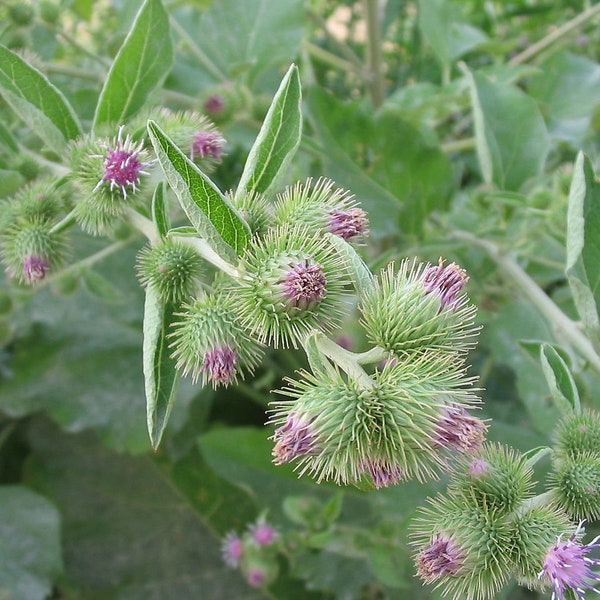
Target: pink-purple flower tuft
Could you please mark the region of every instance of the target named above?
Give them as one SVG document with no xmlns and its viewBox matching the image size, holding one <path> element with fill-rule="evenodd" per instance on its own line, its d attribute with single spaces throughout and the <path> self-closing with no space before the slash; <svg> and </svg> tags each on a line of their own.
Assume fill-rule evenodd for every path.
<svg viewBox="0 0 600 600">
<path fill-rule="evenodd" d="M 222 542 L 221 549 L 224 562 L 230 567 L 235 568 L 238 566 L 243 555 L 243 544 L 241 539 L 234 531 L 230 531 L 225 537 Z"/>
<path fill-rule="evenodd" d="M 260 545 L 264 546 L 269 545 L 273 543 L 277 537 L 277 531 L 273 527 L 268 524 L 264 522 L 260 522 L 250 526 L 249 530 L 253 540 Z"/>
<path fill-rule="evenodd" d="M 485 440 L 486 428 L 485 422 L 469 414 L 467 410 L 462 406 L 458 405 L 450 405 L 443 410 L 442 414 L 438 420 L 436 430 L 436 444 L 441 447 L 462 452 L 473 452 L 479 450 Z"/>
<path fill-rule="evenodd" d="M 346 240 L 359 235 L 365 235 L 368 231 L 368 220 L 366 212 L 362 209 L 358 207 L 347 207 L 349 208 L 333 209 L 329 212 L 329 231 L 333 234 L 341 237 Z"/>
<path fill-rule="evenodd" d="M 287 417 L 285 424 L 275 430 L 273 437 L 275 444 L 273 451 L 274 460 L 275 464 L 281 464 L 289 462 L 295 458 L 306 455 L 311 454 L 314 449 L 316 440 L 311 421 L 293 412 L 291 412 Z"/>
<path fill-rule="evenodd" d="M 439 535 L 432 540 L 431 544 L 420 551 L 416 558 L 417 573 L 426 583 L 430 583 L 444 576 L 457 576 L 464 564 L 464 554 L 456 542 L 450 538 Z"/>
<path fill-rule="evenodd" d="M 287 302 L 288 306 L 304 310 L 309 310 L 313 307 L 325 297 L 327 282 L 323 267 L 319 264 L 305 259 L 292 264 L 285 274 L 282 282 L 283 294 Z"/>
<path fill-rule="evenodd" d="M 213 386 L 222 385 L 228 385 L 234 381 L 237 371 L 237 366 L 238 357 L 235 351 L 228 345 L 213 348 L 204 355 L 201 369 L 206 379 L 212 382 Z"/>
<path fill-rule="evenodd" d="M 425 269 L 422 276 L 423 283 L 427 292 L 438 296 L 441 303 L 441 308 L 454 308 L 459 300 L 459 294 L 468 280 L 465 270 L 454 263 L 445 266 L 441 257 L 437 266 L 430 266 Z"/>
<path fill-rule="evenodd" d="M 595 537 L 589 544 L 581 544 L 576 538 L 583 525 L 581 522 L 576 532 L 564 541 L 559 537 L 556 543 L 549 548 L 545 557 L 543 568 L 539 575 L 539 579 L 546 579 L 552 587 L 552 600 L 565 600 L 572 597 L 568 590 L 579 600 L 583 600 L 586 590 L 598 591 L 594 584 L 600 582 L 600 573 L 593 571 L 592 568 L 600 566 L 600 559 L 588 556 L 592 550 L 600 548 L 600 536 Z"/>
<path fill-rule="evenodd" d="M 33 284 L 44 279 L 49 268 L 49 263 L 47 259 L 41 256 L 31 255 L 24 259 L 22 271 L 25 281 L 30 284 Z"/>
<path fill-rule="evenodd" d="M 395 464 L 391 464 L 382 460 L 370 459 L 365 462 L 363 466 L 365 470 L 370 476 L 376 489 L 380 489 L 392 485 L 397 484 L 405 478 L 405 474 L 401 467 Z"/>
<path fill-rule="evenodd" d="M 202 159 L 206 158 L 218 161 L 222 158 L 224 143 L 225 145 L 225 140 L 218 131 L 206 130 L 208 131 L 199 131 L 195 133 L 190 148 L 190 156 L 193 161 L 196 157 Z"/>
</svg>

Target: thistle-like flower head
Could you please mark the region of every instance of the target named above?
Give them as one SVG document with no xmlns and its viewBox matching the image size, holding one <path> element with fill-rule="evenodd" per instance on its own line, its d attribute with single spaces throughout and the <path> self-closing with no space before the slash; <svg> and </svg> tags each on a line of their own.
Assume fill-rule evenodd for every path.
<svg viewBox="0 0 600 600">
<path fill-rule="evenodd" d="M 455 307 L 460 300 L 460 293 L 468 280 L 465 270 L 454 263 L 445 266 L 441 257 L 437 266 L 429 266 L 423 271 L 422 280 L 427 292 L 438 296 L 440 300 L 442 309 L 447 307 L 451 308 Z"/>
<path fill-rule="evenodd" d="M 442 413 L 437 423 L 437 432 L 436 442 L 438 446 L 453 450 L 457 450 L 463 452 L 475 452 L 480 449 L 484 441 L 487 427 L 484 421 L 473 416 L 461 405 L 449 405 L 443 409 Z"/>
<path fill-rule="evenodd" d="M 578 600 L 583 600 L 587 589 L 597 591 L 595 586 L 600 580 L 600 573 L 592 569 L 600 566 L 600 559 L 588 555 L 594 550 L 600 548 L 600 535 L 587 544 L 582 544 L 577 538 L 582 526 L 581 523 L 576 533 L 565 539 L 559 538 L 548 550 L 545 556 L 542 570 L 539 575 L 540 578 L 550 584 L 552 589 L 552 600 L 564 600 L 570 597 L 567 592 L 568 589 Z"/>
<path fill-rule="evenodd" d="M 295 347 L 314 329 L 329 331 L 338 326 L 347 295 L 346 286 L 349 281 L 344 260 L 326 236 L 309 233 L 306 229 L 297 227 L 290 228 L 284 227 L 269 231 L 263 239 L 253 238 L 242 263 L 243 277 L 235 291 L 238 302 L 238 311 L 243 322 L 262 342 Z"/>
<path fill-rule="evenodd" d="M 238 566 L 243 556 L 244 552 L 242 539 L 234 531 L 230 531 L 223 539 L 221 545 L 221 549 L 224 562 L 230 567 L 235 568 Z"/>
<path fill-rule="evenodd" d="M 336 188 L 334 182 L 328 179 L 321 178 L 314 183 L 310 178 L 304 182 L 299 182 L 293 186 L 289 187 L 279 195 L 275 206 L 274 217 L 276 223 L 282 224 L 298 223 L 313 230 L 317 229 L 329 232 L 346 240 L 361 236 L 365 236 L 368 232 L 368 220 L 366 212 L 359 207 L 351 194 L 340 188 Z"/>
<path fill-rule="evenodd" d="M 151 165 L 152 161 L 145 160 L 147 155 L 142 142 L 135 143 L 128 134 L 123 141 L 123 127 L 120 127 L 116 138 L 113 142 L 106 145 L 106 154 L 104 155 L 103 174 L 95 189 L 107 183 L 111 192 L 119 190 L 123 198 L 127 198 L 128 191 L 135 193 L 138 189 L 140 181 L 140 174 L 149 175 L 145 169 Z"/>
</svg>

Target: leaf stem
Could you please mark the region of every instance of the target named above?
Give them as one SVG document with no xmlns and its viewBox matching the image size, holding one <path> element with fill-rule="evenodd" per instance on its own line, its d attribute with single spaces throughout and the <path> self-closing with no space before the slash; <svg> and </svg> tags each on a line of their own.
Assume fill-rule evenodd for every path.
<svg viewBox="0 0 600 600">
<path fill-rule="evenodd" d="M 235 279 L 242 279 L 243 275 L 239 270 L 219 256 L 205 240 L 196 237 L 180 236 L 174 235 L 173 239 L 190 246 L 203 258 L 225 273 Z"/>
<path fill-rule="evenodd" d="M 329 358 L 347 374 L 366 389 L 370 389 L 375 386 L 375 382 L 360 365 L 357 359 L 358 355 L 341 347 L 335 342 L 322 333 L 318 333 L 315 337 L 316 344 L 320 352 Z"/>
<path fill-rule="evenodd" d="M 367 58 L 368 68 L 367 72 L 368 80 L 368 85 L 373 105 L 376 110 L 384 103 L 385 97 L 384 65 L 382 47 L 382 23 L 381 5 L 380 0 L 363 0 L 364 9 L 367 25 Z"/>
<path fill-rule="evenodd" d="M 129 207 L 125 210 L 125 215 L 129 223 L 144 235 L 150 242 L 153 245 L 159 242 L 161 238 L 160 234 L 154 222 L 140 214 L 139 212 Z"/>
<path fill-rule="evenodd" d="M 461 240 L 483 249 L 498 266 L 508 280 L 514 283 L 537 308 L 540 312 L 554 327 L 557 333 L 561 334 L 588 362 L 595 371 L 600 374 L 600 357 L 594 349 L 590 341 L 582 332 L 577 323 L 564 314 L 559 308 L 524 270 L 511 258 L 503 254 L 498 245 L 479 238 L 465 231 L 456 230 L 450 233 L 451 237 Z"/>
<path fill-rule="evenodd" d="M 322 62 L 347 73 L 357 73 L 362 76 L 362 69 L 358 70 L 356 65 L 332 53 L 309 41 L 303 41 L 303 48 L 314 58 Z"/>
<path fill-rule="evenodd" d="M 448 154 L 453 152 L 457 152 L 465 150 L 472 150 L 474 147 L 475 149 L 476 141 L 474 137 L 471 137 L 462 139 L 456 140 L 440 144 L 440 148 L 444 153 Z"/>
<path fill-rule="evenodd" d="M 557 41 L 578 27 L 582 24 L 600 14 L 600 4 L 595 4 L 569 21 L 550 33 L 540 40 L 527 48 L 522 52 L 514 56 L 507 64 L 513 66 L 526 62 L 549 47 Z"/>
</svg>

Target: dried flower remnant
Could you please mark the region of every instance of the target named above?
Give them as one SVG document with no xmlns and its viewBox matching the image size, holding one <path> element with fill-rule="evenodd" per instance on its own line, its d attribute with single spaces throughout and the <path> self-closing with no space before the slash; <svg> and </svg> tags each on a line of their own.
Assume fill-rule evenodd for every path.
<svg viewBox="0 0 600 600">
<path fill-rule="evenodd" d="M 346 240 L 359 235 L 364 235 L 368 233 L 368 220 L 366 212 L 362 209 L 358 207 L 350 207 L 346 208 L 332 209 L 329 213 L 329 231 L 333 234 L 341 237 Z"/>
<path fill-rule="evenodd" d="M 49 268 L 49 263 L 47 259 L 41 256 L 31 255 L 24 259 L 22 271 L 25 281 L 30 284 L 34 284 L 44 279 Z"/>
<path fill-rule="evenodd" d="M 459 574 L 464 564 L 464 554 L 456 542 L 451 538 L 439 535 L 433 539 L 430 545 L 422 549 L 417 555 L 416 560 L 417 575 L 427 583 L 431 583 L 443 577 L 451 577 Z"/>
<path fill-rule="evenodd" d="M 280 427 L 276 429 L 272 438 L 276 442 L 273 450 L 274 462 L 277 465 L 289 462 L 298 457 L 304 456 L 312 453 L 315 446 L 315 435 L 310 420 L 292 411 L 287 417 L 286 422 Z"/>
<path fill-rule="evenodd" d="M 441 308 L 454 308 L 460 299 L 458 295 L 468 280 L 467 272 L 454 263 L 444 266 L 443 259 L 440 258 L 437 266 L 430 266 L 425 269 L 422 276 L 422 280 L 427 292 L 437 295 L 441 302 Z"/>
<path fill-rule="evenodd" d="M 473 452 L 479 450 L 485 440 L 486 426 L 485 422 L 475 417 L 471 416 L 463 406 L 457 405 L 452 405 L 445 408 L 437 423 L 436 435 L 437 433 L 436 443 L 438 446 L 463 452 Z"/>
<path fill-rule="evenodd" d="M 223 385 L 227 385 L 234 380 L 237 372 L 236 365 L 238 357 L 234 350 L 227 345 L 222 347 L 217 347 L 209 351 L 204 355 L 201 370 L 206 380 L 212 382 L 213 386 Z"/>
<path fill-rule="evenodd" d="M 587 556 L 591 551 L 600 547 L 600 536 L 595 537 L 589 544 L 581 544 L 576 538 L 584 523 L 580 523 L 576 532 L 564 541 L 559 537 L 557 541 L 548 551 L 544 560 L 543 568 L 538 577 L 549 582 L 552 588 L 552 600 L 565 600 L 574 596 L 579 600 L 584 600 L 586 590 L 598 591 L 594 585 L 600 581 L 600 573 L 593 571 L 593 567 L 600 566 L 600 559 Z"/>
</svg>

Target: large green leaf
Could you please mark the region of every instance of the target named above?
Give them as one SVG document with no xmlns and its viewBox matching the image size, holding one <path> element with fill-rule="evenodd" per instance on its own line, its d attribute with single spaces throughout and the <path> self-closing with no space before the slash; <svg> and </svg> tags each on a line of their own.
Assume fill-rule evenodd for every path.
<svg viewBox="0 0 600 600">
<path fill-rule="evenodd" d="M 210 77 L 220 79 L 245 79 L 251 84 L 265 71 L 287 65 L 297 59 L 302 43 L 305 16 L 302 0 L 243 0 L 221 0 L 212 3 L 205 11 L 200 12 L 191 8 L 177 12 L 176 17 L 200 51 L 193 54 L 196 68 L 205 70 Z M 198 62 L 200 53 L 204 59 Z"/>
<path fill-rule="evenodd" d="M 247 496 L 238 489 L 223 483 L 206 467 L 198 453 L 163 469 L 148 456 L 132 457 L 108 450 L 99 443 L 93 434 L 65 435 L 41 420 L 34 420 L 30 435 L 32 454 L 28 467 L 28 480 L 54 502 L 63 515 L 63 530 L 65 570 L 72 593 L 69 597 L 86 599 L 139 600 L 177 598 L 187 599 L 264 598 L 263 592 L 252 590 L 238 573 L 227 567 L 222 560 L 219 537 L 229 528 L 247 524 L 249 506 Z M 218 532 L 213 528 L 212 515 L 218 515 Z M 238 520 L 234 518 L 236 507 L 240 510 Z M 224 514 L 231 516 L 229 525 Z"/>
<path fill-rule="evenodd" d="M 250 234 L 249 227 L 215 185 L 175 144 L 160 128 L 154 121 L 148 121 L 148 133 L 167 181 L 179 200 L 191 223 L 202 237 L 207 241 L 216 253 L 228 262 L 235 262 L 249 240 Z"/>
<path fill-rule="evenodd" d="M 301 96 L 301 88 L 298 67 L 292 65 L 283 79 L 269 109 L 260 131 L 249 154 L 236 193 L 237 197 L 242 194 L 256 192 L 267 196 L 273 190 L 288 167 L 300 142 L 302 131 Z"/>
<path fill-rule="evenodd" d="M 580 409 L 580 400 L 578 390 L 574 379 L 567 365 L 563 359 L 553 347 L 548 344 L 542 344 L 540 348 L 540 358 L 544 374 L 555 402 L 560 411 L 564 414 L 569 414 L 574 411 L 578 412 Z"/>
<path fill-rule="evenodd" d="M 21 600 L 43 600 L 50 596 L 53 584 L 62 570 L 62 564 L 60 540 L 60 517 L 55 507 L 45 498 L 24 487 L 7 485 L 0 487 L 0 598 L 13 598 Z"/>
<path fill-rule="evenodd" d="M 160 0 L 146 0 L 142 6 L 127 37 L 114 60 L 99 98 L 94 119 L 94 128 L 104 123 L 123 124 L 143 106 L 151 93 L 160 87 L 171 68 L 173 60 L 173 51 L 168 14 Z"/>
<path fill-rule="evenodd" d="M 66 141 L 75 138 L 82 132 L 77 117 L 69 103 L 60 91 L 41 73 L 30 65 L 22 58 L 0 44 L 0 94 L 11 107 L 48 146 L 51 150 L 60 151 L 64 146 Z"/>
<path fill-rule="evenodd" d="M 149 286 L 146 291 L 144 314 L 143 369 L 145 380 L 147 419 L 148 430 L 153 448 L 157 448 L 161 439 L 169 417 L 175 397 L 178 380 L 178 376 L 175 367 L 175 360 L 171 358 L 167 336 L 177 306 L 163 301 L 159 293 Z"/>
<path fill-rule="evenodd" d="M 470 50 L 487 41 L 487 36 L 480 30 L 460 20 L 460 13 L 456 4 L 447 0 L 419 0 L 419 27 L 425 39 L 433 49 L 444 66 L 447 66 Z"/>
<path fill-rule="evenodd" d="M 480 167 L 484 181 L 505 190 L 518 191 L 527 180 L 535 177 L 542 173 L 550 145 L 549 136 L 543 118 L 535 101 L 517 88 L 493 82 L 480 73 L 467 72 L 471 93 L 477 150 Z"/>
<path fill-rule="evenodd" d="M 445 210 L 454 186 L 454 177 L 449 160 L 437 146 L 428 142 L 420 132 L 393 113 L 386 111 L 374 117 L 371 111 L 367 111 L 358 103 L 343 103 L 316 89 L 311 89 L 308 102 L 313 125 L 320 139 L 325 171 L 334 180 L 354 193 L 369 216 L 371 233 L 374 237 L 397 232 L 398 228 L 408 232 L 418 233 L 422 228 L 426 217 L 434 210 Z"/>
<path fill-rule="evenodd" d="M 596 181 L 590 160 L 580 152 L 575 163 L 569 198 L 567 221 L 567 249 L 566 272 L 576 305 L 587 334 L 598 352 L 600 352 L 600 318 L 598 313 L 600 306 L 600 184 Z"/>
<path fill-rule="evenodd" d="M 586 137 L 593 135 L 594 131 L 590 126 L 594 113 L 600 103 L 600 65 L 584 56 L 564 51 L 552 55 L 540 65 L 538 72 L 528 79 L 527 89 L 529 94 L 537 100 L 547 121 L 550 134 L 554 138 L 571 142 L 578 149 Z"/>
</svg>

